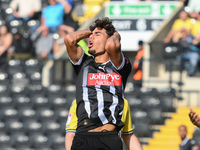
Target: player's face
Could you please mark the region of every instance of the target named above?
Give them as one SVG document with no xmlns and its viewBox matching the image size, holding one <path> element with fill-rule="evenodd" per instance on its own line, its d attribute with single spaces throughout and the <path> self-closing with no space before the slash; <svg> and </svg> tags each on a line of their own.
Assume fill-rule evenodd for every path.
<svg viewBox="0 0 200 150">
<path fill-rule="evenodd" d="M 179 134 L 182 140 L 183 139 L 186 137 L 187 132 L 185 127 L 180 127 L 179 130 Z"/>
<path fill-rule="evenodd" d="M 108 36 L 105 29 L 103 29 L 95 28 L 91 34 L 89 38 L 88 46 L 89 48 L 89 53 L 95 56 L 100 54 L 104 54 L 105 52 L 106 40 L 107 42 Z"/>
</svg>

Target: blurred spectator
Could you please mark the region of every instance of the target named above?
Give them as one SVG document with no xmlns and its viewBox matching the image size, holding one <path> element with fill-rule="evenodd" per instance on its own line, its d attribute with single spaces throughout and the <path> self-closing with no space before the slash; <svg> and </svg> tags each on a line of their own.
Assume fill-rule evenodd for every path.
<svg viewBox="0 0 200 150">
<path fill-rule="evenodd" d="M 200 12 L 197 17 L 197 19 L 195 23 L 192 27 L 191 34 L 196 37 L 196 38 L 200 40 Z"/>
<path fill-rule="evenodd" d="M 188 33 L 190 33 L 192 28 L 191 18 L 189 18 L 187 13 L 185 11 L 181 11 L 179 14 L 179 19 L 176 19 L 172 26 L 172 28 L 163 41 L 165 43 L 169 43 L 175 34 L 180 31 L 181 28 L 184 27 L 186 29 Z"/>
<path fill-rule="evenodd" d="M 181 143 L 179 145 L 180 150 L 199 150 L 199 148 L 195 141 L 194 140 L 190 140 L 187 136 L 187 127 L 185 125 L 181 125 L 180 127 L 179 125 L 179 134 L 181 139 Z"/>
<path fill-rule="evenodd" d="M 32 41 L 36 42 L 35 43 L 35 53 L 37 58 L 40 59 L 47 58 L 53 49 L 53 45 L 54 41 L 53 34 L 49 33 L 49 29 L 48 27 L 43 25 L 42 27 L 41 25 L 31 37 Z"/>
<path fill-rule="evenodd" d="M 66 50 L 66 46 L 64 42 L 64 39 L 67 34 L 71 32 L 74 32 L 74 29 L 72 27 L 64 25 L 61 25 L 59 28 L 58 34 L 59 32 L 59 37 L 56 41 L 55 39 L 53 50 L 54 56 L 59 55 L 60 52 L 65 52 L 67 55 Z M 88 51 L 88 47 L 86 42 L 84 40 L 80 40 L 78 43 L 78 45 L 80 45 L 83 49 L 86 54 L 89 55 Z M 68 59 L 68 56 L 67 57 Z"/>
<path fill-rule="evenodd" d="M 49 27 L 49 31 L 52 33 L 56 33 L 58 31 L 58 27 L 62 24 L 63 24 L 64 20 L 64 13 L 69 14 L 71 10 L 71 6 L 67 1 L 63 0 L 48 0 L 48 1 L 50 5 L 43 9 L 45 10 L 43 11 L 42 16 L 41 25 L 47 25 L 45 26 Z"/>
<path fill-rule="evenodd" d="M 21 34 L 18 30 L 17 32 L 13 34 L 13 49 L 12 54 L 9 55 L 10 58 L 15 57 L 13 58 L 20 59 L 28 59 L 32 57 L 33 55 L 33 49 L 34 51 L 33 46 L 32 41 L 31 41 L 29 36 L 25 32 Z"/>
<path fill-rule="evenodd" d="M 79 28 L 78 21 L 75 21 L 72 17 L 72 11 L 74 7 L 73 0 L 66 0 L 69 4 L 71 7 L 72 8 L 69 7 L 68 9 L 70 10 L 69 13 L 66 14 L 65 12 L 64 19 L 64 24 L 73 28 L 75 29 L 73 30 L 77 30 Z"/>
<path fill-rule="evenodd" d="M 180 32 L 181 33 L 177 33 L 176 32 L 176 36 L 174 36 L 173 40 L 175 43 L 179 42 L 181 49 L 182 53 L 182 57 L 184 68 L 185 69 L 188 71 L 188 75 L 190 76 L 194 76 L 195 74 L 196 69 L 199 59 L 199 52 L 198 54 L 199 48 L 196 47 L 197 43 L 198 45 L 198 40 L 195 39 L 193 35 L 187 33 L 187 30 L 184 28 L 182 28 Z M 180 39 L 180 34 L 181 34 L 182 37 Z M 189 64 L 188 62 L 189 60 Z"/>
<path fill-rule="evenodd" d="M 189 0 L 188 2 L 188 6 L 190 11 L 189 12 L 190 17 L 193 18 L 197 18 L 198 14 L 200 11 L 200 0 Z"/>
<path fill-rule="evenodd" d="M 143 60 L 144 52 L 143 45 L 143 41 L 139 41 L 138 43 L 139 47 L 139 49 L 136 56 L 135 55 L 135 59 L 133 65 L 133 69 L 134 73 L 133 78 L 133 83 L 135 87 L 137 87 L 141 88 L 142 86 L 142 73 L 143 75 L 142 70 Z"/>
<path fill-rule="evenodd" d="M 13 13 L 8 17 L 9 21 L 16 20 L 14 19 L 19 20 L 23 20 L 28 21 L 33 18 L 36 17 L 41 10 L 41 1 L 39 0 L 12 0 L 10 4 L 11 9 L 12 7 Z"/>
<path fill-rule="evenodd" d="M 185 6 L 189 5 L 188 4 L 188 1 L 190 0 L 179 0 L 184 3 L 182 4 Z"/>
<path fill-rule="evenodd" d="M 53 50 L 54 56 L 58 55 L 60 51 L 66 51 L 66 47 L 64 42 L 64 38 L 68 33 L 73 32 L 74 32 L 74 29 L 71 27 L 64 25 L 60 25 L 62 26 L 59 26 L 58 34 L 59 32 L 59 38 L 57 40 L 56 39 L 54 43 Z"/>
<path fill-rule="evenodd" d="M 4 26 L 0 26 L 0 69 L 5 69 L 6 65 L 6 62 L 7 52 L 11 46 L 13 38 L 12 34 L 8 32 L 8 30 L 7 26 L 3 25 Z"/>
</svg>

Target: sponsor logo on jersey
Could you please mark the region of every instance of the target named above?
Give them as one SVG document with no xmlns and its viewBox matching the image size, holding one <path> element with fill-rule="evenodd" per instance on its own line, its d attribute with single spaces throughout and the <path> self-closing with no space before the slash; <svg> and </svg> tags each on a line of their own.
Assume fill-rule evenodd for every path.
<svg viewBox="0 0 200 150">
<path fill-rule="evenodd" d="M 68 118 L 66 124 L 69 124 L 71 122 L 72 116 L 74 114 L 70 113 L 69 112 Z"/>
<path fill-rule="evenodd" d="M 121 80 L 121 76 L 119 74 L 115 73 L 89 73 L 88 78 L 88 86 L 100 85 L 111 86 L 120 86 L 122 85 Z"/>
<path fill-rule="evenodd" d="M 88 124 L 86 119 L 85 121 L 84 119 L 84 125 L 87 125 Z"/>
</svg>

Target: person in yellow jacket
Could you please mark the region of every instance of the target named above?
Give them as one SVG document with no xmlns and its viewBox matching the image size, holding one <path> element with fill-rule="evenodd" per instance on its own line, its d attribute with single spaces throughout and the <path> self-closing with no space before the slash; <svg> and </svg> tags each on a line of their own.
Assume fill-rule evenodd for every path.
<svg viewBox="0 0 200 150">
<path fill-rule="evenodd" d="M 192 22 L 187 13 L 188 12 L 182 11 L 179 14 L 179 18 L 175 20 L 173 24 L 171 29 L 167 35 L 164 39 L 163 42 L 165 43 L 169 43 L 177 32 L 180 32 L 181 28 L 185 28 L 187 31 L 187 33 L 191 33 L 192 26 L 193 26 Z"/>
</svg>

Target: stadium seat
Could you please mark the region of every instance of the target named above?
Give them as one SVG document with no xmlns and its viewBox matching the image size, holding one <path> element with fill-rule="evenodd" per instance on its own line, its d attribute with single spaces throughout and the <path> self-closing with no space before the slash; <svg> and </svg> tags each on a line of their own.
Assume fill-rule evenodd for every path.
<svg viewBox="0 0 200 150">
<path fill-rule="evenodd" d="M 49 142 L 51 145 L 53 149 L 57 149 L 58 147 L 61 148 L 61 147 L 64 148 L 65 146 L 65 136 L 62 135 L 62 134 L 56 133 L 58 134 L 51 134 L 48 136 L 49 140 Z"/>
<path fill-rule="evenodd" d="M 44 87 L 40 84 L 36 84 L 32 85 L 32 84 L 29 86 L 30 96 L 37 95 L 44 95 L 45 97 L 46 93 L 46 88 Z"/>
<path fill-rule="evenodd" d="M 23 120 L 30 119 L 36 119 L 37 118 L 36 113 L 36 111 L 30 107 L 26 106 L 26 108 L 24 105 L 23 107 L 19 108 L 21 107 L 18 108 L 19 119 Z"/>
<path fill-rule="evenodd" d="M 23 72 L 24 70 L 24 61 L 23 61 L 19 59 L 11 59 L 10 61 L 9 59 L 8 66 L 8 73 L 12 75 L 19 72 Z"/>
<path fill-rule="evenodd" d="M 133 96 L 126 96 L 125 98 L 127 99 L 131 110 L 136 109 L 134 108 L 138 109 L 141 108 L 141 103 L 143 102 L 139 99 Z"/>
<path fill-rule="evenodd" d="M 7 17 L 11 11 L 11 9 L 10 7 L 9 9 L 11 0 L 1 0 L 0 11 L 1 9 L 0 17 L 7 22 Z"/>
<path fill-rule="evenodd" d="M 42 133 L 42 124 L 38 121 L 35 119 L 28 119 L 30 120 L 25 120 L 23 121 L 24 127 L 24 131 L 29 135 L 31 135 L 33 133 Z"/>
<path fill-rule="evenodd" d="M 47 89 L 47 96 L 49 97 L 54 96 L 63 97 L 65 94 L 62 86 L 58 85 L 50 85 Z"/>
<path fill-rule="evenodd" d="M 65 133 L 66 123 L 67 119 L 62 119 L 64 120 L 59 120 L 59 122 L 58 122 L 60 125 L 59 132 L 64 135 L 65 135 Z"/>
<path fill-rule="evenodd" d="M 1 120 L 0 121 L 0 135 L 3 130 L 4 132 L 6 127 L 5 126 L 5 122 Z M 0 111 L 0 113 L 1 113 L 1 112 Z"/>
<path fill-rule="evenodd" d="M 1 72 L 0 70 L 0 85 L 8 85 L 10 82 L 9 78 L 9 74 L 5 72 Z"/>
<path fill-rule="evenodd" d="M 35 85 L 40 84 L 41 84 L 42 78 L 42 74 L 39 72 L 35 72 L 31 74 L 29 74 L 29 76 L 30 84 L 34 85 L 37 84 Z"/>
<path fill-rule="evenodd" d="M 24 131 L 24 124 L 20 121 L 16 119 L 8 119 L 10 120 L 6 120 L 5 123 L 6 127 L 6 131 L 10 133 L 15 132 L 19 132 Z"/>
<path fill-rule="evenodd" d="M 165 70 L 168 71 L 179 71 L 183 69 L 181 63 L 181 56 L 178 56 L 172 59 L 169 59 L 165 60 L 164 64 L 165 62 Z"/>
<path fill-rule="evenodd" d="M 36 149 L 46 148 L 50 148 L 50 146 L 48 142 L 48 137 L 41 133 L 37 133 L 35 134 L 31 134 L 29 137 L 31 143 L 33 148 Z"/>
<path fill-rule="evenodd" d="M 23 96 L 21 95 L 28 96 L 29 92 L 29 90 L 26 86 L 16 85 L 12 85 L 11 88 L 11 94 L 13 97 L 16 96 L 21 96 L 19 95 Z"/>
<path fill-rule="evenodd" d="M 159 98 L 161 103 L 162 111 L 165 112 L 175 112 L 176 110 L 173 103 L 174 96 L 172 96 L 168 95 L 170 96 L 160 96 Z"/>
<path fill-rule="evenodd" d="M 76 99 L 76 95 L 75 97 L 76 93 L 76 85 L 69 85 L 65 87 L 64 90 L 65 95 L 64 95 L 66 99 L 67 97 L 68 102 L 72 103 L 71 102 L 75 99 Z"/>
<path fill-rule="evenodd" d="M 54 109 L 59 108 L 69 109 L 69 108 L 71 104 L 70 100 L 69 102 L 68 99 L 60 97 L 53 97 L 55 96 L 51 97 L 48 98 L 51 105 L 53 109 L 56 108 Z"/>
<path fill-rule="evenodd" d="M 141 109 L 132 109 L 131 112 L 131 116 L 133 124 L 137 122 L 139 119 L 142 123 L 143 121 L 148 122 L 149 118 L 148 120 L 147 112 Z"/>
<path fill-rule="evenodd" d="M 166 87 L 167 88 L 162 88 L 158 89 L 159 98 L 160 97 L 165 96 L 169 96 L 176 97 L 176 90 L 174 88 Z"/>
<path fill-rule="evenodd" d="M 22 145 L 27 146 L 29 145 L 30 147 L 29 137 L 22 132 L 23 133 L 18 132 L 16 133 L 12 133 L 10 134 L 11 140 L 11 144 L 15 147 L 24 146 Z"/>
<path fill-rule="evenodd" d="M 14 103 L 12 97 L 6 96 L 0 96 L 0 109 L 2 109 L 2 108 L 7 106 L 14 107 Z"/>
<path fill-rule="evenodd" d="M 26 96 L 23 94 L 20 95 L 20 94 L 16 96 L 11 97 L 13 98 L 14 105 L 17 107 L 20 106 L 31 106 L 31 102 L 30 98 Z"/>
<path fill-rule="evenodd" d="M 157 108 L 150 108 L 150 106 L 148 110 L 147 108 L 147 112 L 149 119 L 150 117 L 150 124 L 155 125 L 163 125 L 165 120 L 166 119 L 162 116 L 162 112 L 161 109 Z"/>
<path fill-rule="evenodd" d="M 48 98 L 46 98 L 42 93 L 41 95 L 37 94 L 38 95 L 31 95 L 30 100 L 31 98 L 31 102 L 35 109 L 39 109 L 41 107 L 50 108 L 51 106 L 51 105 Z"/>
<path fill-rule="evenodd" d="M 10 88 L 8 86 L 4 85 L 0 85 L 0 96 L 10 96 Z"/>
<path fill-rule="evenodd" d="M 50 120 L 46 121 L 47 120 L 43 121 L 44 120 L 41 121 L 42 127 L 42 132 L 47 134 L 50 133 L 58 133 L 60 130 L 61 125 L 59 123 L 55 121 Z"/>
<path fill-rule="evenodd" d="M 177 41 L 177 43 L 170 43 L 164 44 L 164 58 L 170 58 L 174 59 L 176 56 L 181 55 L 181 52 L 180 45 Z"/>
<path fill-rule="evenodd" d="M 11 148 L 10 144 L 11 140 L 11 138 L 8 133 L 7 135 L 5 132 L 1 132 L 0 130 L 0 149 L 1 150 L 1 149 L 4 150 L 2 149 L 9 150 L 8 148 L 10 147 Z"/>
<path fill-rule="evenodd" d="M 149 124 L 147 123 L 134 123 L 133 125 L 134 129 L 134 133 L 138 138 L 143 137 L 152 137 L 152 133 L 153 133 L 151 129 L 149 128 Z"/>
<path fill-rule="evenodd" d="M 29 59 L 25 61 L 25 72 L 29 75 L 34 73 L 37 72 L 41 73 L 43 65 L 43 61 L 42 60 L 34 59 Z"/>
<path fill-rule="evenodd" d="M 160 108 L 161 107 L 160 100 L 156 98 L 145 96 L 147 97 L 142 97 L 141 101 L 141 105 L 142 109 L 147 110 L 145 109 L 152 108 Z"/>
<path fill-rule="evenodd" d="M 15 150 L 32 150 L 34 149 L 30 147 L 32 146 L 26 145 L 17 145 L 16 147 L 15 145 Z"/>
<path fill-rule="evenodd" d="M 137 91 L 139 92 L 138 95 L 139 93 L 139 98 L 143 99 L 142 98 L 143 96 L 156 97 L 158 96 L 158 92 L 156 88 L 147 87 L 143 87 L 139 89 L 141 90 Z"/>
<path fill-rule="evenodd" d="M 0 9 L 5 9 L 9 8 L 9 7 L 11 0 L 1 0 L 1 4 Z"/>
<path fill-rule="evenodd" d="M 41 121 L 46 120 L 55 120 L 56 118 L 55 119 L 55 114 L 53 110 L 49 109 L 50 108 L 40 107 L 42 108 L 37 108 L 36 111 L 37 118 Z"/>
<path fill-rule="evenodd" d="M 8 106 L 6 107 L 5 107 L 1 109 L 2 117 L 7 119 L 8 118 L 9 119 L 14 118 L 18 118 L 19 117 L 18 112 L 18 110 L 9 106 Z"/>
<path fill-rule="evenodd" d="M 56 118 L 59 122 L 59 120 L 65 120 L 66 122 L 68 117 L 69 111 L 69 107 L 67 108 L 58 108 L 54 110 Z"/>
<path fill-rule="evenodd" d="M 29 83 L 30 82 L 28 77 L 25 73 L 21 72 L 17 72 L 13 74 L 11 78 L 11 81 L 14 86 L 16 85 L 19 86 L 27 86 Z"/>
</svg>

